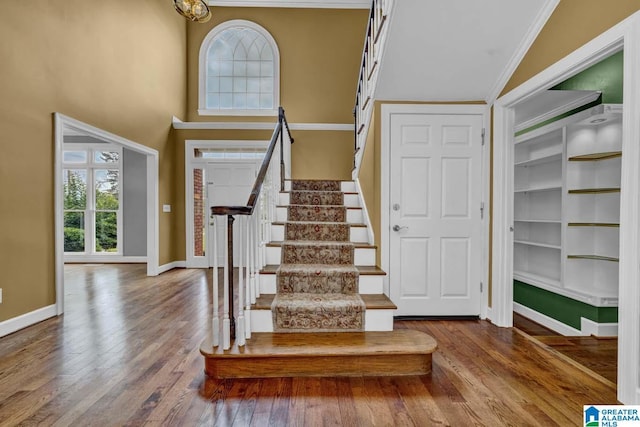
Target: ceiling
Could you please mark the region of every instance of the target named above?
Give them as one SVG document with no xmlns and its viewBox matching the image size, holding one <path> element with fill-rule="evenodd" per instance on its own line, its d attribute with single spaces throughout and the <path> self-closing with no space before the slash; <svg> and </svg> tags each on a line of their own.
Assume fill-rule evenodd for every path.
<svg viewBox="0 0 640 427">
<path fill-rule="evenodd" d="M 529 47 L 557 4 L 559 0 L 493 0 L 487 1 L 463 0 L 430 1 L 420 0 L 395 0 L 384 53 L 379 73 L 375 99 L 384 100 L 421 101 L 485 101 L 491 104 L 499 94 Z"/>
</svg>

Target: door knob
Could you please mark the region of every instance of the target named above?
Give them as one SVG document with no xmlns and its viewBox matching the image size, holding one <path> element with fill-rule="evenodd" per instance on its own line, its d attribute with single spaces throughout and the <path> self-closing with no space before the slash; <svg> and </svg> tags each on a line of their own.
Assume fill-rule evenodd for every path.
<svg viewBox="0 0 640 427">
<path fill-rule="evenodd" d="M 405 229 L 409 227 L 405 226 L 394 225 L 393 228 L 392 226 L 393 231 L 398 232 L 402 229 Z"/>
</svg>

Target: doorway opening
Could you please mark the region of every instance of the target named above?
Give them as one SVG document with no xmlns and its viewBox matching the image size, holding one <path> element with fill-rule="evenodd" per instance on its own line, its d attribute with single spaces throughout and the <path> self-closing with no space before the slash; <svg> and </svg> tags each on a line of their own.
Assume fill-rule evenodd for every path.
<svg viewBox="0 0 640 427">
<path fill-rule="evenodd" d="M 185 161 L 186 229 L 187 233 L 186 268 L 208 268 L 214 265 L 212 257 L 212 228 L 217 227 L 218 244 L 220 248 L 224 237 L 221 222 L 214 223 L 209 214 L 211 206 L 220 205 L 228 206 L 245 205 L 255 181 L 257 173 L 262 163 L 269 141 L 199 141 L 187 140 L 186 145 Z M 218 253 L 218 265 L 223 265 L 222 253 Z M 238 254 L 234 253 L 234 259 L 239 260 Z M 239 246 L 235 245 L 234 252 L 239 250 Z M 234 234 L 238 232 L 236 227 Z"/>
<path fill-rule="evenodd" d="M 640 123 L 636 120 L 640 113 L 640 54 L 637 49 L 640 44 L 640 13 L 636 13 L 497 100 L 494 106 L 494 142 L 493 203 L 492 210 L 493 222 L 492 277 L 492 321 L 499 326 L 511 327 L 513 323 L 514 209 L 514 127 L 515 109 L 521 104 L 621 50 L 624 52 L 622 134 L 622 145 L 620 195 L 620 219 L 618 313 L 618 400 L 627 404 L 637 404 L 640 400 L 639 386 L 640 382 L 640 349 L 638 345 L 640 337 L 640 293 L 636 285 L 640 277 L 637 265 L 640 249 L 637 244 L 640 234 L 640 200 L 637 196 L 640 190 L 640 176 L 637 166 L 640 159 Z"/>
<path fill-rule="evenodd" d="M 55 143 L 55 256 L 56 308 L 58 316 L 64 312 L 64 262 L 94 263 L 115 262 L 139 262 L 147 264 L 147 275 L 154 276 L 159 273 L 158 226 L 158 151 L 58 113 L 54 113 Z"/>
</svg>

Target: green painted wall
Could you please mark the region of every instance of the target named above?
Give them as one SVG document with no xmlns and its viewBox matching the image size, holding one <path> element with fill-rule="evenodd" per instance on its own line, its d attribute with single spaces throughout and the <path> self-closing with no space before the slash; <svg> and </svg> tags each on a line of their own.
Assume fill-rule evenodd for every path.
<svg viewBox="0 0 640 427">
<path fill-rule="evenodd" d="M 598 323 L 616 323 L 618 320 L 618 309 L 615 307 L 595 307 L 549 291 L 514 280 L 514 301 L 538 312 L 579 330 L 581 327 L 579 318 L 583 317 Z"/>
<path fill-rule="evenodd" d="M 601 97 L 591 103 L 585 105 L 521 131 L 517 132 L 516 136 L 526 133 L 581 111 L 585 110 L 601 103 L 620 104 L 623 102 L 623 52 L 620 51 L 594 65 L 559 84 L 549 90 L 597 90 L 602 92 Z"/>
<path fill-rule="evenodd" d="M 602 91 L 602 103 L 610 103 L 619 104 L 623 102 L 623 52 L 620 51 L 570 78 L 550 89 L 553 90 L 598 90 Z"/>
</svg>

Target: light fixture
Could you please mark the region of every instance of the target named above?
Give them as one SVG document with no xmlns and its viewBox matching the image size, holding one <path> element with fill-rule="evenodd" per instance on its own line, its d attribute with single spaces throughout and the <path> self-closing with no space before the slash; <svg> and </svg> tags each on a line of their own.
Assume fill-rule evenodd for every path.
<svg viewBox="0 0 640 427">
<path fill-rule="evenodd" d="M 588 123 L 595 124 L 601 123 L 607 121 L 607 119 L 605 118 L 595 118 L 597 119 L 593 119 Z"/>
<path fill-rule="evenodd" d="M 207 22 L 211 17 L 211 12 L 205 0 L 174 0 L 174 6 L 177 12 L 191 21 L 200 23 Z"/>
</svg>

